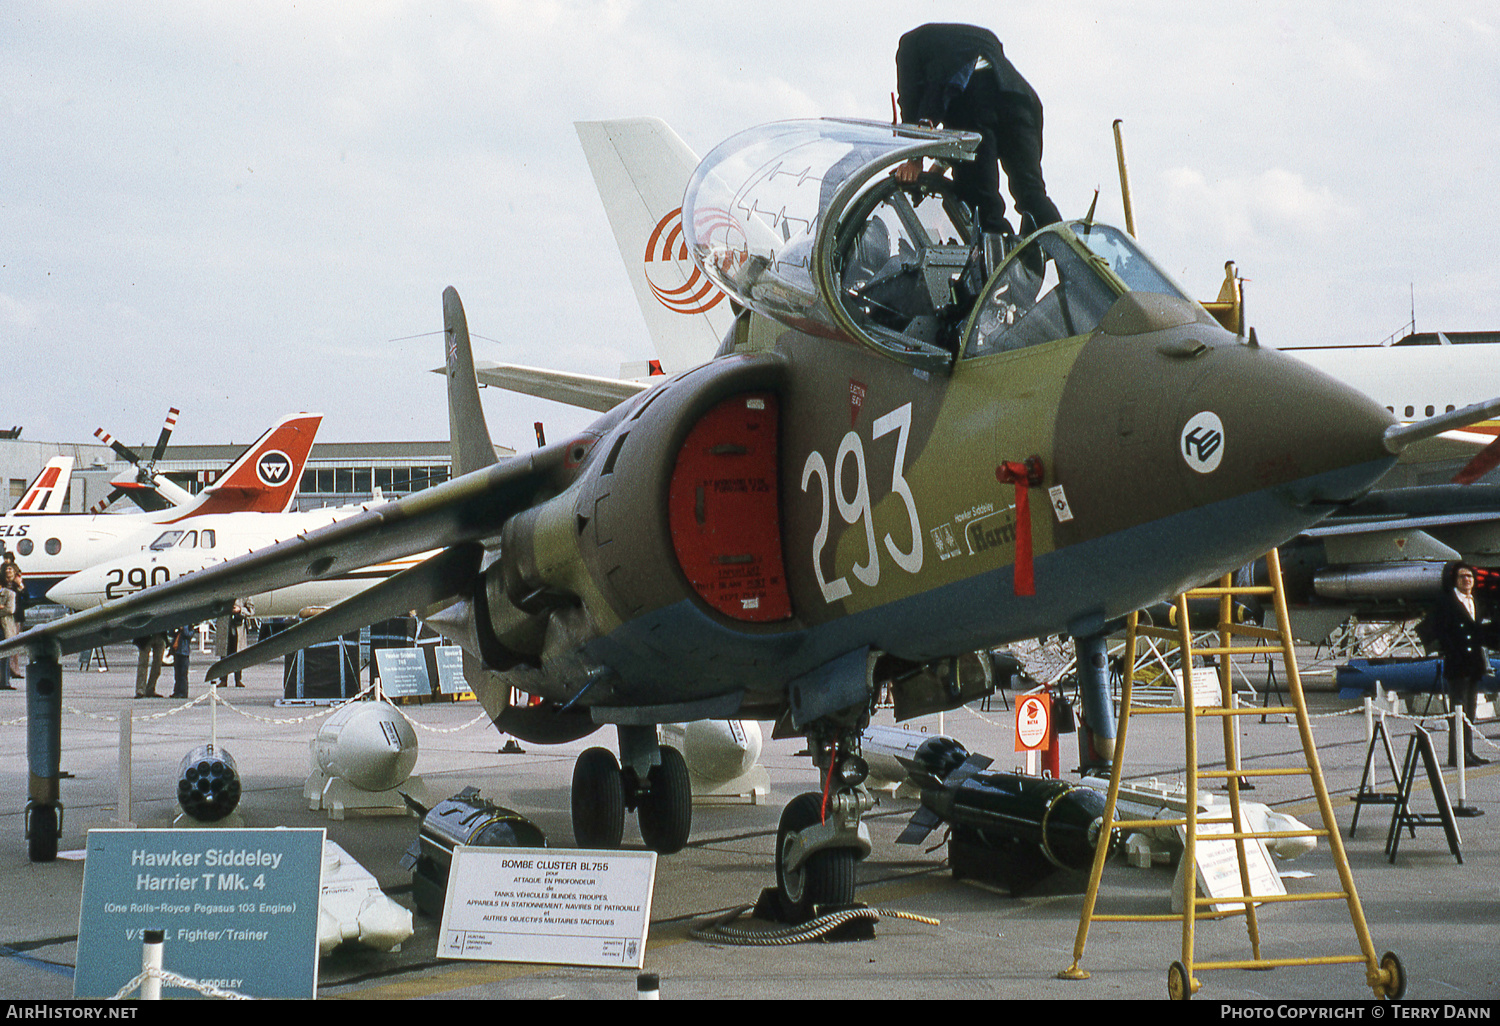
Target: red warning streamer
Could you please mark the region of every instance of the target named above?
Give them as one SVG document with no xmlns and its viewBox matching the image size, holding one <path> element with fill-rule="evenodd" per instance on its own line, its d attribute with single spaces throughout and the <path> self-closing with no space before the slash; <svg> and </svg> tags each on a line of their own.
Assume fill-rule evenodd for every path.
<svg viewBox="0 0 1500 1026">
<path fill-rule="evenodd" d="M 1024 462 L 1004 461 L 996 470 L 997 481 L 1015 485 L 1015 506 L 1016 518 L 1014 580 L 1014 595 L 1026 597 L 1035 595 L 1032 536 L 1028 486 L 1040 484 L 1042 479 L 1042 465 L 1038 457 L 1030 457 Z"/>
</svg>

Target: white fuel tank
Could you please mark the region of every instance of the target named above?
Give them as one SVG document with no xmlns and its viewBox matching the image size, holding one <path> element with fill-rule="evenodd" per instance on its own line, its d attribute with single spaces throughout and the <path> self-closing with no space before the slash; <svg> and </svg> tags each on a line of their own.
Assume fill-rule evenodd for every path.
<svg viewBox="0 0 1500 1026">
<path fill-rule="evenodd" d="M 384 791 L 398 786 L 408 779 L 417 759 L 418 745 L 414 729 L 397 710 L 384 702 L 354 702 L 332 714 L 319 729 L 314 742 L 314 753 L 318 766 L 326 776 L 340 778 L 364 791 Z"/>
</svg>

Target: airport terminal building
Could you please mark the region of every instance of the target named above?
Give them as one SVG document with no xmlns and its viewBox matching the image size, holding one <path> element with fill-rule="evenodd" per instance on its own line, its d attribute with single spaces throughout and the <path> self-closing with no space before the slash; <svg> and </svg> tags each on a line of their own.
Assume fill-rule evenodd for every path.
<svg viewBox="0 0 1500 1026">
<path fill-rule="evenodd" d="M 395 499 L 445 482 L 452 476 L 448 441 L 332 442 L 315 444 L 305 468 L 294 509 L 305 510 L 370 501 L 377 495 Z M 66 508 L 68 512 L 85 512 L 110 494 L 112 480 L 131 468 L 105 445 L 23 441 L 13 429 L 2 433 L 18 437 L 0 438 L 0 473 L 6 486 L 0 496 L 0 511 L 8 511 L 20 501 L 28 485 L 50 458 L 61 455 L 75 458 Z M 246 448 L 240 444 L 167 446 L 157 469 L 194 494 L 212 482 Z M 137 452 L 149 453 L 153 445 L 146 442 L 134 447 Z M 514 451 L 497 446 L 497 456 L 511 456 Z M 121 500 L 119 509 L 134 509 L 128 500 Z"/>
</svg>

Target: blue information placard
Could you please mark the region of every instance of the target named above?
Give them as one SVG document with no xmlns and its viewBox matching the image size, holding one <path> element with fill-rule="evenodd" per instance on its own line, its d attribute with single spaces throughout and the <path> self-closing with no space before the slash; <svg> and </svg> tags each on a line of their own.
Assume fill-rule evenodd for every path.
<svg viewBox="0 0 1500 1026">
<path fill-rule="evenodd" d="M 423 650 L 418 648 L 382 648 L 375 652 L 383 693 L 390 697 L 426 697 L 432 695 L 430 678 Z"/>
<path fill-rule="evenodd" d="M 458 646 L 437 646 L 434 650 L 436 668 L 440 695 L 454 695 L 468 693 L 471 689 L 464 674 L 462 648 Z"/>
<path fill-rule="evenodd" d="M 74 981 L 75 998 L 110 998 L 141 972 L 143 931 L 164 930 L 163 969 L 179 976 L 257 998 L 315 998 L 319 949 L 317 937 L 324 829 L 297 829 L 251 829 L 91 830 L 88 835 Z M 191 988 L 163 985 L 163 998 L 198 997 Z"/>
</svg>

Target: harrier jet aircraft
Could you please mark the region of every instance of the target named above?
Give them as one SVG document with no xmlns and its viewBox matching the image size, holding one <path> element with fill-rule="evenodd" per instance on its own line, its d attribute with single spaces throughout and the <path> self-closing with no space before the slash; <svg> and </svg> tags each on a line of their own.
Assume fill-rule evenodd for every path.
<svg viewBox="0 0 1500 1026">
<path fill-rule="evenodd" d="M 697 267 L 742 308 L 722 355 L 621 402 L 577 436 L 496 463 L 479 408 L 463 308 L 451 288 L 444 296 L 450 416 L 461 475 L 443 485 L 243 557 L 32 630 L 0 647 L 30 651 L 31 857 L 51 858 L 57 841 L 60 654 L 219 614 L 235 596 L 312 580 L 434 548 L 437 556 L 209 670 L 213 676 L 414 607 L 469 652 L 468 679 L 499 729 L 538 743 L 568 741 L 614 724 L 620 752 L 591 747 L 578 758 L 573 785 L 574 838 L 582 846 L 619 845 L 626 809 L 636 809 L 647 844 L 665 853 L 685 844 L 692 812 L 681 754 L 657 744 L 656 724 L 705 718 L 763 718 L 807 738 L 822 788 L 793 800 L 782 817 L 775 862 L 780 894 L 789 916 L 852 897 L 855 861 L 870 851 L 859 739 L 878 687 L 988 645 L 1065 631 L 1088 643 L 1126 613 L 1240 566 L 1368 490 L 1408 442 L 1452 423 L 1400 426 L 1382 405 L 1302 364 L 1226 331 L 1124 234 L 1096 222 L 1057 223 L 1004 254 L 936 177 L 903 188 L 888 173 L 913 156 L 972 159 L 977 135 L 856 121 L 824 120 L 769 124 L 731 137 L 701 162 L 682 201 L 683 240 Z M 540 701 L 512 706 L 513 687 Z"/>
</svg>

